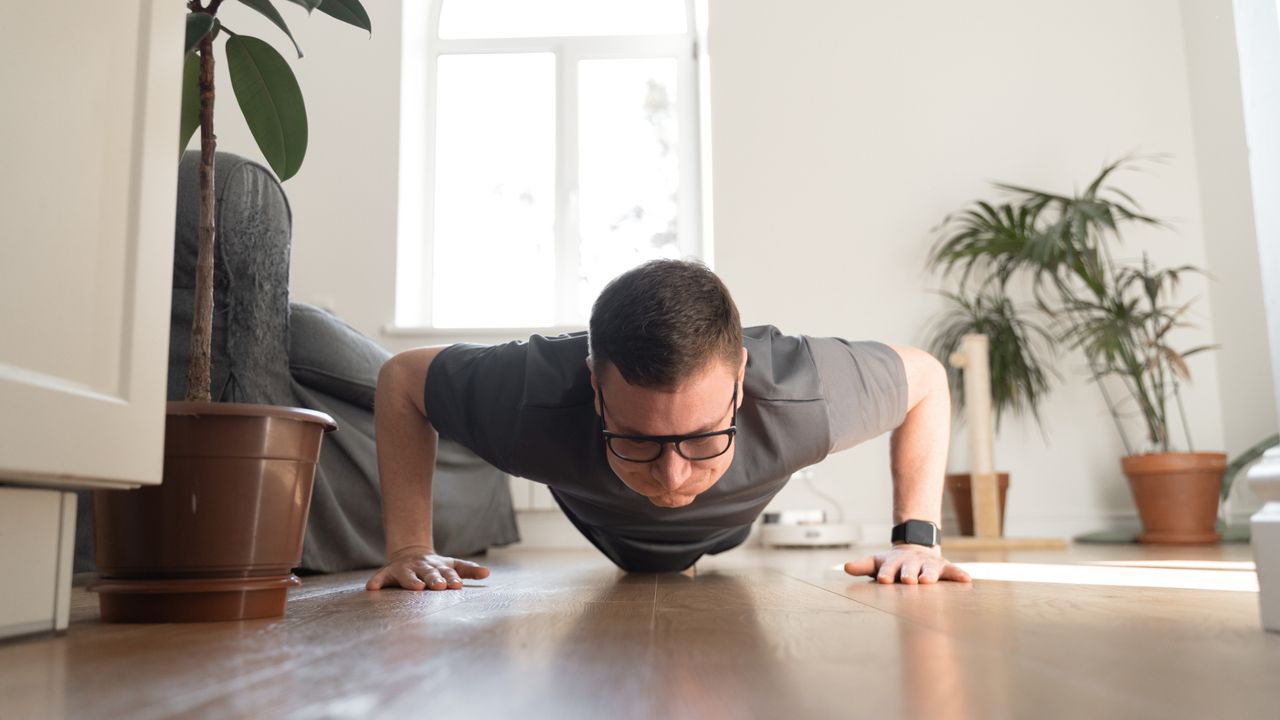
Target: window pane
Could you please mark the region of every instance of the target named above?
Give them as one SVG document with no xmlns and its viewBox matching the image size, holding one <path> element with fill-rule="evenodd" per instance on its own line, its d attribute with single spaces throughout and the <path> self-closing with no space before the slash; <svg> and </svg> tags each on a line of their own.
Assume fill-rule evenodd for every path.
<svg viewBox="0 0 1280 720">
<path fill-rule="evenodd" d="M 441 56 L 438 61 L 435 161 L 433 324 L 439 327 L 474 327 L 549 326 L 554 324 L 555 98 L 555 61 L 553 53 Z"/>
<path fill-rule="evenodd" d="M 683 34 L 686 30 L 686 13 L 684 0 L 447 0 L 440 11 L 440 38 L 452 39 L 616 35 Z"/>
<path fill-rule="evenodd" d="M 676 63 L 673 58 L 592 60 L 579 62 L 579 202 L 581 275 L 579 279 L 578 310 L 585 319 L 589 314 L 591 304 L 607 281 L 647 259 L 680 257 L 677 230 L 679 180 Z"/>
</svg>

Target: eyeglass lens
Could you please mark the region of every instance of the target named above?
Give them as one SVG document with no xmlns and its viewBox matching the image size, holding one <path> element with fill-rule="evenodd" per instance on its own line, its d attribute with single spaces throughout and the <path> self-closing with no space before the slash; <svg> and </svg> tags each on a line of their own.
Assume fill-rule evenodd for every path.
<svg viewBox="0 0 1280 720">
<path fill-rule="evenodd" d="M 689 438 L 676 441 L 676 452 L 688 460 L 702 460 L 714 458 L 727 452 L 732 438 L 726 433 L 698 438 Z M 610 449 L 621 458 L 636 461 L 652 461 L 662 454 L 662 443 L 650 440 L 619 438 L 609 438 Z"/>
</svg>

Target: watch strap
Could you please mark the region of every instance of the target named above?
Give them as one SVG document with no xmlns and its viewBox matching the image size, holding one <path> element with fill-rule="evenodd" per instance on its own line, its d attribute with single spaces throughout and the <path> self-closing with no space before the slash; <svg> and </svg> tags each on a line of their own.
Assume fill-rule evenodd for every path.
<svg viewBox="0 0 1280 720">
<path fill-rule="evenodd" d="M 901 542 L 929 547 L 933 547 L 941 544 L 941 534 L 937 526 L 929 521 L 910 519 L 893 527 L 891 534 L 891 542 L 896 543 Z"/>
</svg>

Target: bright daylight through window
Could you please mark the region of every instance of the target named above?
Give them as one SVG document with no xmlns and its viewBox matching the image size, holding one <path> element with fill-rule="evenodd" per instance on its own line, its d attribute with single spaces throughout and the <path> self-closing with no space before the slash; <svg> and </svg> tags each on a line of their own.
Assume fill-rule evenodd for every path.
<svg viewBox="0 0 1280 720">
<path fill-rule="evenodd" d="M 402 90 L 400 223 L 397 274 L 396 324 L 403 327 L 468 328 L 541 328 L 585 325 L 592 301 L 610 278 L 650 258 L 703 257 L 699 210 L 698 81 L 696 36 L 692 0 L 412 0 L 405 3 Z"/>
</svg>

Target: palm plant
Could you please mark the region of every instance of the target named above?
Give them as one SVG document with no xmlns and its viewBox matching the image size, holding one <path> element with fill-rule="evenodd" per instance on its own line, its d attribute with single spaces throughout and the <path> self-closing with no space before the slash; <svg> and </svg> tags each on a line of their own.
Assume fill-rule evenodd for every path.
<svg viewBox="0 0 1280 720">
<path fill-rule="evenodd" d="M 1082 350 L 1100 375 L 1119 377 L 1136 404 L 1144 423 L 1150 448 L 1163 452 L 1171 452 L 1167 401 L 1171 395 L 1176 400 L 1189 451 L 1192 447 L 1178 381 L 1190 381 L 1190 375 L 1185 358 L 1213 347 L 1205 345 L 1179 352 L 1169 345 L 1168 338 L 1173 329 L 1187 326 L 1183 319 L 1191 304 L 1168 305 L 1164 296 L 1177 288 L 1181 274 L 1197 271 L 1191 265 L 1168 269 L 1154 269 L 1145 256 L 1141 267 L 1123 267 L 1115 271 L 1108 292 L 1097 297 L 1070 296 L 1062 298 L 1072 322 L 1066 325 L 1063 335 L 1073 346 Z"/>
<path fill-rule="evenodd" d="M 214 40 L 226 34 L 225 49 L 233 91 L 246 122 L 262 154 L 282 182 L 299 171 L 307 148 L 307 118 L 300 87 L 287 61 L 264 40 L 230 31 L 216 15 L 225 0 L 187 0 L 186 34 L 179 150 L 183 151 L 198 127 L 200 134 L 198 252 L 195 297 L 188 370 L 187 401 L 209 402 L 213 302 L 214 200 L 214 160 L 217 140 L 214 131 Z M 359 0 L 289 0 L 310 12 L 317 10 L 336 19 L 371 32 L 371 21 Z M 238 0 L 264 16 L 288 36 L 300 59 L 303 54 L 282 16 L 270 0 Z"/>
<path fill-rule="evenodd" d="M 1165 296 L 1176 288 L 1181 275 L 1197 270 L 1189 266 L 1161 270 L 1152 267 L 1145 257 L 1140 267 L 1125 266 L 1115 260 L 1112 246 L 1121 243 L 1121 226 L 1134 223 L 1162 228 L 1162 221 L 1144 214 L 1131 196 L 1108 183 L 1115 171 L 1135 163 L 1127 158 L 1105 166 L 1081 193 L 1069 196 L 1002 183 L 995 186 L 1014 197 L 997 205 L 981 201 L 945 219 L 928 260 L 930 267 L 958 277 L 959 297 L 974 292 L 970 306 L 1009 307 L 1008 288 L 1014 279 L 1027 279 L 1037 308 L 1050 322 L 1057 340 L 1082 352 L 1129 454 L 1135 451 L 1122 422 L 1120 408 L 1102 380 L 1107 377 L 1118 377 L 1143 418 L 1150 449 L 1169 450 L 1167 401 L 1172 395 L 1181 411 L 1179 381 L 1189 380 L 1185 358 L 1210 346 L 1178 351 L 1169 345 L 1170 332 L 1186 325 L 1183 319 L 1190 305 L 1170 306 Z M 1048 391 L 1047 375 L 1028 349 L 1019 356 L 1040 372 L 1010 375 L 1034 413 L 1036 404 Z M 1008 334 L 1007 344 L 1036 334 Z M 993 389 L 997 386 L 992 355 Z M 1001 352 L 1012 357 L 1013 350 L 1005 347 Z"/>
<path fill-rule="evenodd" d="M 936 319 L 930 331 L 929 351 L 936 357 L 947 359 L 959 350 L 964 336 L 970 334 L 982 334 L 988 336 L 990 383 L 997 430 L 1005 412 L 1028 412 L 1040 423 L 1039 405 L 1049 390 L 1052 369 L 1044 359 L 1045 350 L 1052 351 L 1054 343 L 1050 334 L 1040 326 L 1020 316 L 1012 302 L 1001 293 L 991 290 L 971 297 L 949 292 L 942 293 L 949 301 L 949 309 Z M 958 409 L 965 406 L 964 386 L 960 369 L 947 364 L 950 383 Z"/>
</svg>

